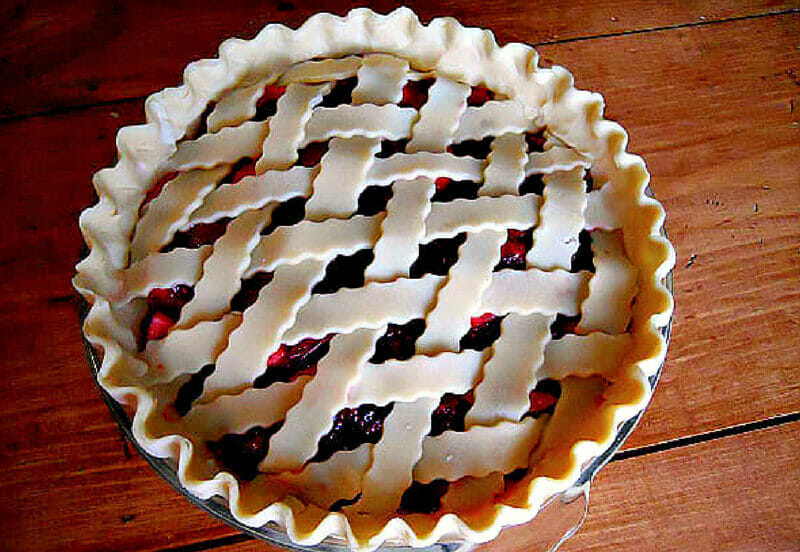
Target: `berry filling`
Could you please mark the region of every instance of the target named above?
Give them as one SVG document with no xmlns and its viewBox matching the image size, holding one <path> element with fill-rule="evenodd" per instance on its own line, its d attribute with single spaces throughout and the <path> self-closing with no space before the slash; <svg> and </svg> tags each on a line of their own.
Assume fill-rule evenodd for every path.
<svg viewBox="0 0 800 552">
<path fill-rule="evenodd" d="M 582 315 L 570 316 L 564 315 L 559 313 L 550 327 L 550 332 L 553 340 L 561 339 L 565 334 L 574 334 L 576 327 L 580 321 Z"/>
<path fill-rule="evenodd" d="M 403 514 L 410 514 L 414 513 L 431 514 L 441 509 L 441 499 L 448 490 L 450 483 L 443 479 L 436 479 L 427 484 L 424 484 L 414 481 L 402 496 L 400 505 L 398 509 L 398 513 Z"/>
<path fill-rule="evenodd" d="M 370 249 L 363 249 L 351 255 L 338 255 L 326 266 L 324 278 L 313 287 L 312 294 L 328 294 L 333 293 L 343 288 L 362 288 L 365 282 L 364 273 L 367 267 L 374 259 L 374 252 Z"/>
<path fill-rule="evenodd" d="M 431 429 L 429 433 L 430 436 L 437 436 L 448 430 L 457 431 L 464 431 L 465 427 L 465 416 L 474 403 L 474 392 L 471 390 L 466 393 L 462 394 L 447 393 L 443 395 L 438 406 L 433 412 L 431 416 Z"/>
<path fill-rule="evenodd" d="M 273 276 L 273 272 L 258 272 L 251 277 L 242 281 L 240 289 L 231 300 L 230 305 L 231 311 L 243 312 L 257 300 L 260 290 L 272 280 Z"/>
<path fill-rule="evenodd" d="M 530 472 L 530 468 L 519 468 L 503 475 L 504 485 L 504 491 L 507 491 L 524 478 Z"/>
<path fill-rule="evenodd" d="M 444 177 L 440 177 L 435 180 L 436 191 L 430 200 L 433 202 L 446 202 L 461 198 L 470 199 L 477 199 L 477 193 L 481 183 L 470 181 L 455 181 L 449 178 Z"/>
<path fill-rule="evenodd" d="M 171 180 L 177 177 L 179 173 L 174 171 L 163 174 L 160 178 L 159 177 L 156 181 L 147 191 L 143 202 L 142 207 L 147 204 L 158 196 L 159 196 L 165 185 Z"/>
<path fill-rule="evenodd" d="M 473 86 L 469 97 L 467 99 L 468 106 L 477 107 L 482 105 L 491 100 L 495 99 L 495 93 L 487 88 L 485 87 Z"/>
<path fill-rule="evenodd" d="M 544 187 L 543 174 L 531 174 L 525 178 L 522 184 L 520 185 L 519 190 L 520 195 L 524 195 L 532 193 L 541 196 L 543 195 Z"/>
<path fill-rule="evenodd" d="M 577 250 L 571 258 L 571 263 L 570 272 L 578 272 L 582 270 L 593 272 L 596 270 L 593 261 L 593 252 L 591 248 L 592 241 L 590 233 L 586 230 L 582 230 L 579 234 L 579 246 Z"/>
<path fill-rule="evenodd" d="M 180 317 L 180 312 L 183 306 L 191 300 L 194 295 L 194 288 L 181 284 L 171 288 L 157 288 L 150 291 L 147 298 L 147 310 L 140 326 L 139 351 L 144 350 L 147 341 L 164 338 Z"/>
<path fill-rule="evenodd" d="M 207 447 L 224 469 L 232 473 L 241 480 L 250 481 L 258 474 L 258 465 L 267 455 L 269 448 L 269 438 L 279 430 L 283 423 L 282 421 L 267 428 L 258 426 L 251 428 L 243 434 L 227 434 L 216 441 L 207 441 Z"/>
<path fill-rule="evenodd" d="M 381 150 L 376 155 L 377 158 L 387 158 L 397 153 L 401 153 L 405 152 L 405 148 L 410 140 L 408 139 L 402 139 L 397 141 L 383 140 L 381 143 Z"/>
<path fill-rule="evenodd" d="M 552 414 L 556 404 L 561 395 L 561 385 L 557 380 L 549 379 L 545 379 L 537 382 L 536 388 L 529 393 L 530 405 L 528 412 L 522 418 L 530 416 L 537 417 L 545 413 Z"/>
<path fill-rule="evenodd" d="M 306 338 L 294 345 L 281 344 L 278 350 L 269 356 L 265 373 L 257 377 L 252 384 L 256 388 L 265 388 L 277 382 L 290 382 L 302 375 L 312 375 L 316 373 L 317 363 L 329 352 L 329 343 L 335 334 L 330 334 L 321 339 Z"/>
<path fill-rule="evenodd" d="M 400 107 L 411 107 L 419 110 L 427 101 L 429 88 L 433 85 L 435 79 L 423 79 L 416 81 L 409 81 L 404 87 L 402 91 L 402 98 L 399 104 Z"/>
<path fill-rule="evenodd" d="M 208 118 L 216 106 L 216 101 L 210 101 L 206 106 L 196 122 L 194 128 L 188 128 L 183 140 L 193 140 L 208 133 L 208 126 L 207 124 Z"/>
<path fill-rule="evenodd" d="M 256 174 L 255 167 L 256 162 L 253 158 L 245 157 L 235 163 L 228 175 L 220 183 L 237 183 L 243 178 L 249 176 L 253 176 Z"/>
<path fill-rule="evenodd" d="M 525 140 L 528 147 L 528 153 L 539 152 L 544 152 L 544 147 L 546 140 L 545 134 L 544 133 L 545 129 L 542 129 L 534 133 L 528 132 L 525 133 Z"/>
<path fill-rule="evenodd" d="M 526 270 L 526 256 L 532 245 L 532 229 L 522 231 L 510 229 L 507 232 L 507 241 L 501 246 L 501 257 L 499 263 L 495 266 L 494 271 L 505 269 L 522 270 Z"/>
<path fill-rule="evenodd" d="M 468 140 L 448 146 L 447 151 L 458 157 L 470 156 L 479 159 L 486 159 L 491 151 L 491 144 L 494 138 L 490 136 L 480 140 Z"/>
<path fill-rule="evenodd" d="M 328 141 L 323 142 L 312 142 L 302 149 L 298 150 L 298 159 L 295 165 L 300 165 L 308 167 L 311 167 L 319 164 L 322 158 L 328 149 Z"/>
<path fill-rule="evenodd" d="M 308 199 L 304 197 L 294 197 L 282 203 L 275 208 L 272 213 L 269 224 L 262 230 L 261 235 L 267 235 L 274 231 L 277 227 L 284 226 L 292 226 L 302 221 L 305 217 L 305 205 Z"/>
<path fill-rule="evenodd" d="M 336 82 L 333 88 L 328 94 L 324 96 L 320 105 L 323 107 L 331 108 L 339 105 L 352 103 L 352 93 L 358 82 L 357 76 L 337 81 Z"/>
<path fill-rule="evenodd" d="M 486 313 L 478 317 L 470 318 L 471 326 L 469 330 L 460 340 L 460 346 L 461 350 L 467 349 L 482 350 L 488 347 L 500 337 L 502 317 L 490 313 Z"/>
<path fill-rule="evenodd" d="M 363 494 L 359 493 L 357 496 L 351 499 L 340 499 L 336 501 L 330 506 L 329 506 L 328 510 L 332 512 L 336 512 L 341 511 L 344 507 L 352 505 L 358 502 Z"/>
<path fill-rule="evenodd" d="M 179 248 L 196 249 L 204 245 L 212 244 L 225 233 L 227 226 L 231 219 L 229 218 L 223 218 L 219 220 L 211 223 L 199 223 L 192 226 L 188 229 L 184 231 L 176 232 L 172 240 L 169 244 L 162 248 L 162 252 L 167 252 Z"/>
<path fill-rule="evenodd" d="M 309 462 L 323 462 L 329 459 L 336 451 L 353 450 L 365 443 L 377 443 L 382 436 L 384 421 L 393 408 L 393 402 L 388 405 L 383 407 L 370 404 L 361 405 L 356 408 L 346 408 L 338 412 L 335 416 L 331 430 L 319 440 L 317 453 Z"/>
<path fill-rule="evenodd" d="M 594 188 L 594 180 L 590 172 L 586 171 L 584 175 L 584 180 L 586 188 L 587 193 L 591 192 Z"/>
<path fill-rule="evenodd" d="M 190 409 L 192 404 L 202 393 L 205 380 L 214 372 L 215 366 L 212 364 L 208 364 L 202 367 L 200 371 L 192 375 L 187 382 L 182 385 L 178 391 L 173 406 L 178 415 L 182 417 L 186 415 Z"/>
<path fill-rule="evenodd" d="M 415 346 L 416 340 L 423 334 L 425 327 L 425 323 L 424 319 L 415 319 L 403 325 L 389 324 L 387 330 L 384 335 L 377 340 L 374 353 L 369 362 L 376 364 L 384 362 L 391 359 L 404 360 L 411 358 L 415 353 Z"/>
<path fill-rule="evenodd" d="M 252 120 L 257 121 L 262 121 L 274 115 L 277 111 L 277 100 L 285 93 L 286 87 L 284 86 L 272 85 L 267 85 L 264 90 L 256 105 L 256 113 Z"/>
<path fill-rule="evenodd" d="M 392 186 L 369 186 L 363 190 L 358 199 L 358 207 L 356 214 L 367 216 L 372 216 L 386 210 L 387 205 L 393 194 Z"/>
<path fill-rule="evenodd" d="M 458 251 L 460 247 L 466 240 L 466 233 L 461 233 L 452 238 L 440 238 L 419 246 L 419 255 L 410 268 L 409 272 L 410 278 L 419 278 L 426 274 L 434 274 L 442 276 L 446 275 L 451 267 L 458 259 Z"/>
</svg>

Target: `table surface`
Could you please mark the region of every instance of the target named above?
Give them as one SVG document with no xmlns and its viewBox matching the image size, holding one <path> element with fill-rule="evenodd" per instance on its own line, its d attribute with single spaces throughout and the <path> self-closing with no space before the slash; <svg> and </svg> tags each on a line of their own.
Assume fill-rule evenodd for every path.
<svg viewBox="0 0 800 552">
<path fill-rule="evenodd" d="M 431 0 L 410 3 L 423 19 L 450 14 L 467 24 L 492 28 L 501 43 L 520 41 L 537 45 L 543 64 L 563 64 L 576 75 L 577 86 L 604 93 L 608 116 L 630 131 L 629 150 L 643 155 L 652 174 L 652 188 L 668 212 L 666 227 L 676 249 L 674 333 L 664 373 L 650 408 L 625 447 L 594 481 L 588 522 L 563 550 L 797 550 L 800 545 L 800 255 L 800 11 L 795 1 L 686 0 L 678 2 L 559 0 L 545 4 L 516 0 L 499 3 Z M 123 2 L 103 0 L 69 3 L 44 1 L 0 7 L 0 145 L 10 225 L 0 243 L 0 352 L 3 357 L 0 430 L 0 550 L 270 550 L 194 507 L 158 477 L 122 438 L 91 378 L 80 340 L 77 298 L 69 283 L 83 244 L 76 223 L 80 210 L 93 203 L 91 173 L 114 162 L 116 128 L 143 121 L 143 98 L 150 92 L 179 83 L 186 62 L 214 55 L 218 42 L 229 36 L 252 37 L 265 22 L 279 21 L 296 26 L 315 10 L 310 2 Z M 529 552 L 537 537 L 523 526 L 509 529 L 481 551 Z M 339 1 L 327 5 L 342 15 L 350 7 Z M 382 0 L 373 7 L 384 13 L 396 5 Z"/>
</svg>

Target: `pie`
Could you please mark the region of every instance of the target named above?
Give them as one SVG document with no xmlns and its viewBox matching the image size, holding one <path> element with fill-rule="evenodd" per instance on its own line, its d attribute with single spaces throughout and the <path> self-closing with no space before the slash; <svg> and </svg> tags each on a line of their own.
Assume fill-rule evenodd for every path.
<svg viewBox="0 0 800 552">
<path fill-rule="evenodd" d="M 602 97 L 574 88 L 571 75 L 561 67 L 539 68 L 535 51 L 522 43 L 499 47 L 489 31 L 463 27 L 448 17 L 422 25 L 412 11 L 403 7 L 385 16 L 360 8 L 341 18 L 319 13 L 296 30 L 270 24 L 254 39 L 224 41 L 218 58 L 189 64 L 183 85 L 151 95 L 145 105 L 147 123 L 118 131 L 119 162 L 93 178 L 99 201 L 79 218 L 90 254 L 78 264 L 74 284 L 91 305 L 83 331 L 103 357 L 98 381 L 116 400 L 132 408 L 134 437 L 152 455 L 174 460 L 181 483 L 197 497 L 223 496 L 236 519 L 255 528 L 274 521 L 297 543 L 310 545 L 330 536 L 346 539 L 352 549 L 371 550 L 386 540 L 421 547 L 445 538 L 488 541 L 504 526 L 531 520 L 546 500 L 573 485 L 583 466 L 613 441 L 619 424 L 646 406 L 650 392 L 647 380 L 662 363 L 667 346 L 660 331 L 669 321 L 673 301 L 663 282 L 674 262 L 674 251 L 660 232 L 665 214 L 658 202 L 644 194 L 649 177 L 642 159 L 625 152 L 626 131 L 602 117 Z"/>
</svg>

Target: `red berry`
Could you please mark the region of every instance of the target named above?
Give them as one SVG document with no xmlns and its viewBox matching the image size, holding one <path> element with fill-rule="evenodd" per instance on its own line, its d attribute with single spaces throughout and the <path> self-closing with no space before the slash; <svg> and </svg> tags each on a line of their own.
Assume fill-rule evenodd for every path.
<svg viewBox="0 0 800 552">
<path fill-rule="evenodd" d="M 232 183 L 236 183 L 248 176 L 252 176 L 256 174 L 255 167 L 255 160 L 251 158 L 247 157 L 240 160 L 232 167 L 231 171 L 225 180 L 227 182 Z"/>
<path fill-rule="evenodd" d="M 328 150 L 328 142 L 312 142 L 298 152 L 298 159 L 297 164 L 304 166 L 309 167 L 319 164 L 323 156 Z"/>
<path fill-rule="evenodd" d="M 273 101 L 278 99 L 284 94 L 286 90 L 286 86 L 274 85 L 267 85 L 264 90 L 263 94 L 259 100 L 259 103 L 269 101 Z"/>
<path fill-rule="evenodd" d="M 452 180 L 446 177 L 440 177 L 435 179 L 436 192 L 441 192 L 447 188 L 451 184 Z"/>
<path fill-rule="evenodd" d="M 478 317 L 471 317 L 470 322 L 471 328 L 475 329 L 480 327 L 485 326 L 495 321 L 498 317 L 491 313 L 486 313 Z"/>
<path fill-rule="evenodd" d="M 178 172 L 173 171 L 165 174 L 160 177 L 148 190 L 145 197 L 143 205 L 148 203 L 157 197 L 161 192 L 164 186 L 171 180 L 178 176 Z"/>
<path fill-rule="evenodd" d="M 469 106 L 478 106 L 482 105 L 488 101 L 493 100 L 495 96 L 492 91 L 485 87 L 472 87 L 470 96 L 468 97 L 467 102 Z"/>
<path fill-rule="evenodd" d="M 166 337 L 170 329 L 176 322 L 176 320 L 174 320 L 166 314 L 162 312 L 154 312 L 149 323 L 147 331 L 147 340 L 157 340 Z"/>
<path fill-rule="evenodd" d="M 402 99 L 399 105 L 402 107 L 412 107 L 416 109 L 420 109 L 424 105 L 427 100 L 428 94 L 428 88 L 432 85 L 433 79 L 426 79 L 419 81 L 410 81 L 404 86 Z"/>
<path fill-rule="evenodd" d="M 548 393 L 534 390 L 530 394 L 530 407 L 529 411 L 533 413 L 540 412 L 546 410 L 556 403 L 558 399 L 554 396 Z"/>
</svg>

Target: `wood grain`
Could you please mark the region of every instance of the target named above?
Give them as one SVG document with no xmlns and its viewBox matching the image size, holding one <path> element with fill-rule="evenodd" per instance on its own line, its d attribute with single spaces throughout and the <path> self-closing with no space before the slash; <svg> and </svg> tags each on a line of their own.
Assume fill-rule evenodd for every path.
<svg viewBox="0 0 800 552">
<path fill-rule="evenodd" d="M 747 550 L 794 551 L 798 550 L 800 519 L 800 481 L 795 475 L 800 472 L 800 449 L 796 445 L 800 432 L 800 422 L 703 443 L 692 446 L 613 463 L 604 468 L 592 485 L 589 514 L 582 528 L 561 548 L 560 552 L 603 550 L 630 552 L 670 550 Z M 546 550 L 533 524 L 505 529 L 496 540 L 478 547 L 478 552 L 541 552 Z M 261 541 L 248 541 L 218 548 L 219 552 L 265 552 L 277 549 Z"/>
<path fill-rule="evenodd" d="M 581 86 L 604 92 L 612 115 L 631 131 L 631 150 L 644 154 L 653 174 L 653 188 L 668 210 L 668 229 L 679 253 L 676 277 L 677 317 L 669 361 L 655 400 L 628 446 L 639 446 L 799 410 L 800 260 L 797 111 L 798 17 L 794 14 L 541 47 L 542 56 L 573 69 Z M 77 213 L 92 202 L 90 173 L 113 162 L 113 137 L 117 127 L 142 121 L 142 101 L 132 101 L 0 123 L 0 151 L 4 152 L 5 211 L 10 215 L 0 246 L 0 343 L 3 415 L 0 420 L 0 518 L 5 542 L 30 550 L 153 550 L 191 544 L 236 533 L 185 502 L 138 459 L 126 457 L 119 435 L 90 378 L 81 347 L 74 296 L 69 281 L 82 244 L 77 228 Z M 668 508 L 655 511 L 642 528 L 683 544 L 672 510 L 705 498 L 685 485 L 669 492 Z M 625 491 L 647 463 L 638 459 L 613 464 L 601 477 L 620 489 L 614 500 L 637 500 Z M 680 479 L 695 460 L 688 452 L 667 452 L 673 472 L 658 472 L 644 488 L 653 490 L 658 482 Z M 755 455 L 763 460 L 761 487 L 784 485 L 784 474 L 798 474 L 796 465 Z M 740 441 L 744 456 L 722 455 L 731 466 L 749 461 L 761 442 Z M 755 540 L 762 529 L 739 526 L 743 538 Z M 601 537 L 625 544 L 619 529 L 610 528 Z M 723 477 L 756 476 L 730 468 Z M 738 482 L 719 479 L 717 493 Z M 618 472 L 628 462 L 640 468 Z M 660 518 L 671 526 L 657 531 Z M 763 450 L 781 448 L 771 440 Z M 696 476 L 713 470 L 706 463 Z M 134 86 L 152 85 L 148 77 Z"/>
<path fill-rule="evenodd" d="M 0 81 L 0 115 L 8 116 L 142 96 L 180 82 L 182 68 L 193 59 L 213 57 L 221 40 L 233 36 L 251 39 L 265 23 L 279 21 L 295 27 L 321 8 L 321 4 L 304 0 L 259 2 L 239 0 L 226 2 L 223 10 L 215 0 L 183 0 L 167 3 L 151 1 L 133 2 L 94 0 L 75 4 L 43 0 L 32 3 L 6 3 L 0 9 Z M 444 15 L 453 15 L 467 25 L 493 28 L 500 41 L 546 42 L 674 25 L 701 23 L 796 8 L 794 0 L 747 0 L 734 3 L 724 0 L 694 0 L 672 3 L 649 3 L 638 0 L 615 0 L 599 6 L 595 2 L 562 0 L 533 4 L 524 0 L 481 4 L 480 10 L 470 1 L 405 1 L 425 20 Z M 325 2 L 325 10 L 342 15 L 353 5 L 345 2 Z M 404 2 L 381 0 L 370 4 L 376 11 L 387 12 Z"/>
</svg>

